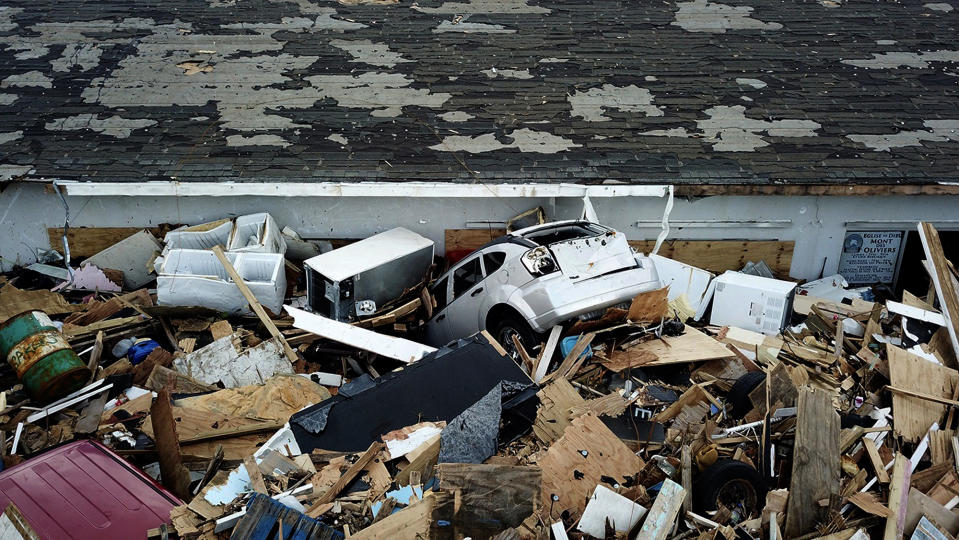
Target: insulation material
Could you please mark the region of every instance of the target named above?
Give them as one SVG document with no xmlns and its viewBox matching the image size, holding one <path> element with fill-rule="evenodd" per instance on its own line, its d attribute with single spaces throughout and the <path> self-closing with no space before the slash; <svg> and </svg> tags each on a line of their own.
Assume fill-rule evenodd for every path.
<svg viewBox="0 0 959 540">
<path fill-rule="evenodd" d="M 178 371 L 199 381 L 210 384 L 222 383 L 226 388 L 264 383 L 268 379 L 278 373 L 294 374 L 293 367 L 284 354 L 280 345 L 273 339 L 267 340 L 252 348 L 242 351 L 236 349 L 233 335 L 222 338 L 188 355 L 175 358 L 173 364 Z"/>
</svg>

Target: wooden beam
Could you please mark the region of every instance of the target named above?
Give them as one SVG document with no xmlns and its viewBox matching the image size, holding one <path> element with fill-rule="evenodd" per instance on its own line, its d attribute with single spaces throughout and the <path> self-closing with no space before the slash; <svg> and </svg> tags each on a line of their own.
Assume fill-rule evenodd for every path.
<svg viewBox="0 0 959 540">
<path fill-rule="evenodd" d="M 798 395 L 796 432 L 792 466 L 792 472 L 784 533 L 785 538 L 794 538 L 811 531 L 819 524 L 826 521 L 829 508 L 822 506 L 820 501 L 837 501 L 840 493 L 840 419 L 827 392 L 803 386 Z"/>
<path fill-rule="evenodd" d="M 930 265 L 930 273 L 942 310 L 942 314 L 945 319 L 954 352 L 959 356 L 959 298 L 950 269 L 950 264 L 944 254 L 939 234 L 935 227 L 928 223 L 920 222 L 918 228 L 926 259 Z"/>
<path fill-rule="evenodd" d="M 887 518 L 883 536 L 883 540 L 897 540 L 902 538 L 906 511 L 907 507 L 906 500 L 908 496 L 909 484 L 911 473 L 911 466 L 909 461 L 902 453 L 897 453 L 894 463 L 888 501 L 890 514 Z"/>
<path fill-rule="evenodd" d="M 646 540 L 664 540 L 668 537 L 681 510 L 686 493 L 682 486 L 666 478 L 661 489 L 648 513 L 637 537 Z"/>
<path fill-rule="evenodd" d="M 545 377 L 554 352 L 558 344 L 563 329 L 560 325 L 556 325 L 551 330 L 550 334 L 544 347 L 541 351 L 538 358 L 535 372 L 533 380 L 538 383 Z"/>
<path fill-rule="evenodd" d="M 891 392 L 905 395 L 921 399 L 955 407 L 959 407 L 959 401 L 949 399 L 938 396 L 910 390 L 899 388 L 889 385 L 884 387 Z"/>
<path fill-rule="evenodd" d="M 178 497 L 184 500 L 190 500 L 189 486 L 190 482 L 188 470 L 183 466 L 179 443 L 177 438 L 176 427 L 170 400 L 170 393 L 166 390 L 160 390 L 150 409 L 154 435 L 159 460 L 161 482 Z"/>
<path fill-rule="evenodd" d="M 267 329 L 271 336 L 277 340 L 282 346 L 288 359 L 293 363 L 297 362 L 298 358 L 295 352 L 286 341 L 284 337 L 260 304 L 252 292 L 227 258 L 222 250 L 220 246 L 214 246 L 212 250 L 247 301 L 257 316 Z"/>
<path fill-rule="evenodd" d="M 879 482 L 886 484 L 890 482 L 889 476 L 884 464 L 878 452 L 877 443 L 871 439 L 865 438 L 863 442 L 867 455 L 876 474 L 876 476 Z"/>
</svg>

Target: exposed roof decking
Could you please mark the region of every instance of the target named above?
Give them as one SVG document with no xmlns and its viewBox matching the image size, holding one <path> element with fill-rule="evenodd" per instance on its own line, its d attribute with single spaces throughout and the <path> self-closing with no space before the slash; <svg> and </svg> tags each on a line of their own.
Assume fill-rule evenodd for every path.
<svg viewBox="0 0 959 540">
<path fill-rule="evenodd" d="M 959 179 L 959 11 L 949 3 L 903 4 L 856 1 L 832 8 L 819 3 L 755 0 L 725 4 L 702 1 L 657 3 L 505 1 L 484 0 L 363 5 L 279 0 L 128 2 L 12 1 L 0 8 L 0 176 L 31 171 L 33 176 L 110 181 L 165 180 L 390 181 L 598 182 L 609 179 L 647 183 L 886 182 L 930 182 Z"/>
</svg>

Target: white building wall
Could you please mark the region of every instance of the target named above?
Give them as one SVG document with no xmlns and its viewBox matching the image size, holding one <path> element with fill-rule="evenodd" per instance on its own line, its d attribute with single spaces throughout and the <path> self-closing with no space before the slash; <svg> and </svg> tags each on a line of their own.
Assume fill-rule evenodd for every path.
<svg viewBox="0 0 959 540">
<path fill-rule="evenodd" d="M 281 227 L 289 225 L 306 238 L 361 238 L 397 226 L 404 226 L 437 241 L 437 251 L 442 253 L 445 229 L 478 226 L 483 222 L 502 222 L 527 209 L 541 204 L 554 219 L 578 218 L 583 206 L 580 198 L 418 198 L 396 197 L 385 191 L 382 197 L 254 197 L 250 196 L 110 197 L 67 196 L 72 227 L 146 227 L 166 223 L 194 224 L 230 216 L 266 211 L 272 214 Z M 677 198 L 669 219 L 673 223 L 668 239 L 708 240 L 795 240 L 791 274 L 794 278 L 815 279 L 824 267 L 827 275 L 837 270 L 845 229 L 873 228 L 880 230 L 913 229 L 916 221 L 926 220 L 945 230 L 959 229 L 959 196 L 818 197 L 812 196 L 720 196 L 688 200 Z M 64 208 L 58 196 L 37 184 L 14 184 L 0 192 L 0 256 L 4 272 L 15 262 L 32 263 L 35 248 L 49 248 L 46 228 L 63 226 Z M 656 239 L 665 203 L 662 197 L 595 198 L 591 201 L 601 222 L 624 232 L 633 240 Z"/>
</svg>

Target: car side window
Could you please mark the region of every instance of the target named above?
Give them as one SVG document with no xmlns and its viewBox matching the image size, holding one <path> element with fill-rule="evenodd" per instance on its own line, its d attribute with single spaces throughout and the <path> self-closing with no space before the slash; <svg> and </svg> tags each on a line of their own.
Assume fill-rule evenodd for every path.
<svg viewBox="0 0 959 540">
<path fill-rule="evenodd" d="M 479 257 L 475 257 L 458 268 L 453 272 L 453 300 L 470 289 L 474 285 L 483 279 L 483 275 Z"/>
<path fill-rule="evenodd" d="M 433 285 L 431 291 L 437 304 L 433 312 L 437 312 L 445 308 L 448 302 L 447 299 L 447 278 L 444 278 Z"/>
<path fill-rule="evenodd" d="M 504 264 L 506 256 L 505 252 L 491 252 L 483 255 L 483 260 L 485 268 L 485 275 L 488 276 L 500 268 Z"/>
</svg>

